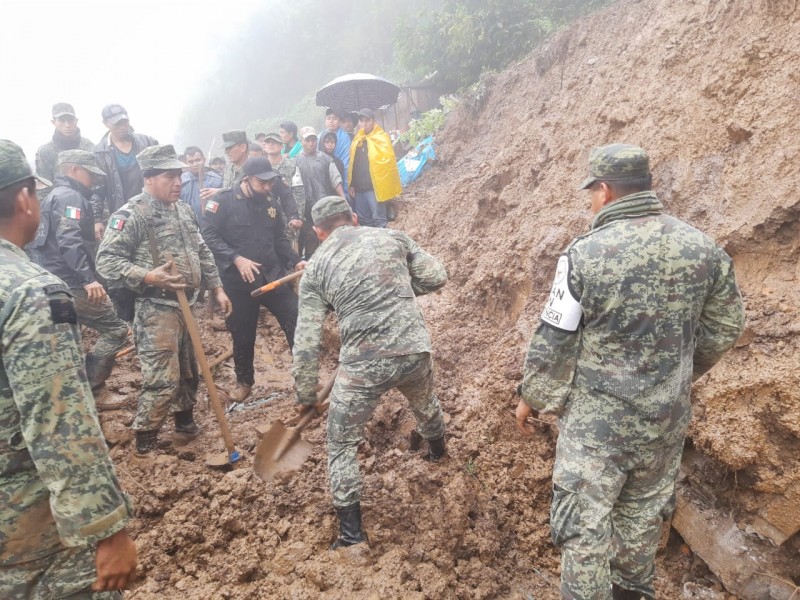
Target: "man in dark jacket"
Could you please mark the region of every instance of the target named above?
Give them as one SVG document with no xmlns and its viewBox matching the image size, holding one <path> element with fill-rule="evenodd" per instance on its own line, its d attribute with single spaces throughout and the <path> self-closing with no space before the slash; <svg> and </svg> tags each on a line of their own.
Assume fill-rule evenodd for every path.
<svg viewBox="0 0 800 600">
<path fill-rule="evenodd" d="M 277 318 L 291 350 L 297 318 L 297 296 L 289 286 L 280 287 L 269 293 L 252 299 L 251 291 L 283 276 L 286 269 L 301 270 L 306 265 L 293 249 L 286 235 L 281 206 L 269 193 L 274 183 L 280 176 L 265 157 L 250 158 L 244 165 L 241 182 L 233 188 L 224 190 L 205 203 L 202 236 L 214 255 L 224 289 L 233 306 L 233 312 L 227 320 L 228 329 L 232 334 L 237 387 L 231 397 L 232 401 L 241 402 L 248 396 L 254 382 L 254 350 L 259 309 L 262 304 Z"/>
<path fill-rule="evenodd" d="M 51 141 L 39 148 L 36 155 L 36 167 L 37 175 L 52 182 L 56 175 L 58 153 L 67 150 L 76 149 L 92 151 L 95 143 L 81 136 L 77 118 L 73 106 L 67 103 L 56 103 L 52 109 L 52 123 L 55 128 Z M 37 196 L 42 202 L 49 194 L 53 187 L 43 187 L 37 191 Z"/>
<path fill-rule="evenodd" d="M 114 367 L 116 353 L 126 344 L 128 327 L 117 315 L 102 284 L 98 282 L 94 263 L 94 218 L 90 202 L 93 180 L 103 175 L 92 152 L 81 150 L 69 150 L 59 154 L 57 175 L 51 192 L 41 206 L 40 224 L 36 237 L 29 247 L 35 262 L 66 283 L 72 294 L 79 323 L 100 332 L 100 337 L 86 358 L 86 370 L 90 385 L 95 392 L 101 389 Z"/>
<path fill-rule="evenodd" d="M 107 217 L 115 212 L 131 198 L 142 192 L 143 180 L 139 165 L 136 160 L 136 155 L 149 146 L 158 145 L 158 141 L 153 137 L 133 132 L 127 112 L 121 105 L 111 104 L 103 108 L 102 113 L 103 122 L 109 131 L 94 148 L 100 168 L 105 172 L 106 178 L 104 184 L 95 190 L 92 200 L 95 223 L 95 236 L 98 241 L 102 238 Z"/>
</svg>

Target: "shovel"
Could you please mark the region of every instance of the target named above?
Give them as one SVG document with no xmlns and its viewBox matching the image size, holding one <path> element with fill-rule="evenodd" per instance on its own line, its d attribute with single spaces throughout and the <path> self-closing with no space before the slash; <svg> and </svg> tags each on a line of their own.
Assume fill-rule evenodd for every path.
<svg viewBox="0 0 800 600">
<path fill-rule="evenodd" d="M 256 453 L 254 464 L 254 473 L 265 482 L 272 483 L 285 480 L 290 472 L 298 470 L 310 455 L 314 446 L 300 437 L 301 432 L 315 418 L 317 410 L 308 410 L 302 417 L 295 427 L 287 427 L 280 421 L 275 422 L 263 436 Z M 336 378 L 335 372 L 324 387 L 317 393 L 317 404 L 322 404 L 331 392 Z"/>
<path fill-rule="evenodd" d="M 176 294 L 202 374 L 208 393 L 209 398 L 221 431 L 227 453 L 214 453 L 206 456 L 206 466 L 220 468 L 237 462 L 242 457 L 235 447 L 233 440 L 210 368 L 202 344 L 199 331 L 184 290 L 176 290 Z M 166 261 L 172 261 L 174 257 L 169 253 L 164 253 Z M 177 275 L 177 269 L 173 261 L 171 274 Z"/>
<path fill-rule="evenodd" d="M 251 297 L 257 297 L 267 293 L 286 283 L 293 281 L 299 278 L 303 275 L 303 270 L 297 271 L 279 279 L 271 282 L 255 290 L 250 293 Z"/>
</svg>

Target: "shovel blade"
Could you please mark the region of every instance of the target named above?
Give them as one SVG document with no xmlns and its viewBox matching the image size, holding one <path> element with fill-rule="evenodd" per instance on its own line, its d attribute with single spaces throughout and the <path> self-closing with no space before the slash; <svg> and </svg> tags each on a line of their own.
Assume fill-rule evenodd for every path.
<svg viewBox="0 0 800 600">
<path fill-rule="evenodd" d="M 285 426 L 281 421 L 274 423 L 264 435 L 257 449 L 253 468 L 256 475 L 265 482 L 274 483 L 287 481 L 293 473 L 301 467 L 313 451 L 313 445 L 299 437 L 287 447 L 286 443 L 291 439 L 294 429 Z M 280 458 L 276 457 L 283 447 L 285 450 Z"/>
</svg>

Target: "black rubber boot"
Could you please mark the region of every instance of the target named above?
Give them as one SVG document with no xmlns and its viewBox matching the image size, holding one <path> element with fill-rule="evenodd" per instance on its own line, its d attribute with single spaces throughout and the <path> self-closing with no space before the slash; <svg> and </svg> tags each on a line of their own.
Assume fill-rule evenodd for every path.
<svg viewBox="0 0 800 600">
<path fill-rule="evenodd" d="M 625 589 L 620 587 L 615 584 L 612 584 L 612 596 L 613 600 L 653 600 L 653 598 L 636 591 Z"/>
<path fill-rule="evenodd" d="M 153 431 L 135 431 L 135 444 L 136 448 L 135 452 L 138 457 L 145 457 L 150 456 L 157 446 L 158 432 L 157 430 Z"/>
<path fill-rule="evenodd" d="M 103 388 L 105 382 L 111 374 L 116 360 L 115 355 L 111 355 L 100 359 L 91 354 L 86 356 L 86 371 L 88 379 L 93 392 Z"/>
<path fill-rule="evenodd" d="M 441 437 L 428 440 L 428 453 L 423 457 L 426 461 L 434 463 L 441 461 L 446 456 L 446 448 L 445 437 L 441 435 Z"/>
<path fill-rule="evenodd" d="M 335 509 L 339 522 L 339 536 L 330 547 L 330 550 L 335 550 L 339 548 L 351 546 L 362 542 L 369 541 L 362 529 L 360 502 L 344 507 Z"/>
<path fill-rule="evenodd" d="M 193 409 L 179 411 L 174 413 L 175 431 L 173 437 L 173 445 L 179 446 L 187 444 L 198 437 L 201 433 L 199 426 L 194 422 L 193 415 Z"/>
</svg>

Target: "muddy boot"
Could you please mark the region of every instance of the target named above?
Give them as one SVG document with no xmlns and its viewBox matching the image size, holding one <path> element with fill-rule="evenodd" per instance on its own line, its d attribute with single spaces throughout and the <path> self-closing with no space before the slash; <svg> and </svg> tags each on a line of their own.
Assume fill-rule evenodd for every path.
<svg viewBox="0 0 800 600">
<path fill-rule="evenodd" d="M 139 458 L 148 458 L 156 450 L 158 438 L 158 430 L 153 431 L 135 431 L 135 455 Z"/>
<path fill-rule="evenodd" d="M 237 383 L 231 394 L 229 396 L 229 403 L 243 403 L 250 395 L 252 387 L 251 385 Z"/>
<path fill-rule="evenodd" d="M 429 462 L 436 463 L 442 460 L 446 455 L 446 451 L 445 436 L 440 437 L 428 440 L 428 453 L 422 458 Z"/>
<path fill-rule="evenodd" d="M 654 600 L 651 597 L 635 591 L 622 588 L 612 583 L 612 596 L 613 600 Z"/>
<path fill-rule="evenodd" d="M 114 367 L 116 358 L 114 354 L 101 358 L 96 357 L 92 354 L 87 354 L 85 363 L 87 376 L 91 387 L 94 392 L 102 391 L 106 381 L 110 375 Z"/>
<path fill-rule="evenodd" d="M 368 538 L 362 529 L 360 503 L 356 503 L 342 508 L 335 508 L 339 522 L 339 536 L 330 547 L 330 550 L 335 550 L 339 548 L 351 546 L 363 542 L 368 542 Z"/>
<path fill-rule="evenodd" d="M 201 431 L 198 425 L 194 422 L 193 415 L 193 409 L 179 411 L 174 413 L 175 429 L 172 440 L 174 446 L 182 446 L 187 444 L 200 436 Z"/>
</svg>

